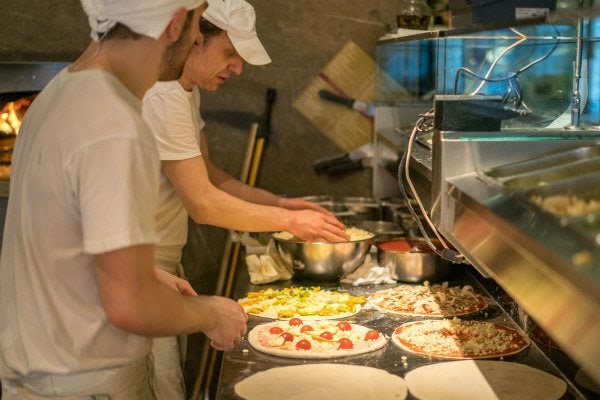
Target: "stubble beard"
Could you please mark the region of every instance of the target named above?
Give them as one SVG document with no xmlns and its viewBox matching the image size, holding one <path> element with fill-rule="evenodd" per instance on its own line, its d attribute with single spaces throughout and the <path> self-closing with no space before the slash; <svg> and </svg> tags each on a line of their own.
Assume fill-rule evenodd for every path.
<svg viewBox="0 0 600 400">
<path fill-rule="evenodd" d="M 165 49 L 161 62 L 159 78 L 159 81 L 165 81 L 176 80 L 180 78 L 183 72 L 185 63 L 190 52 L 193 46 L 193 40 L 189 37 L 190 33 L 192 17 L 191 11 L 187 18 L 184 26 L 179 38 Z"/>
<path fill-rule="evenodd" d="M 176 80 L 181 77 L 187 57 L 192 47 L 192 43 L 188 43 L 187 37 L 183 37 L 183 35 L 177 41 L 168 46 L 163 55 L 161 62 L 161 71 L 159 77 L 159 81 L 165 81 Z"/>
</svg>

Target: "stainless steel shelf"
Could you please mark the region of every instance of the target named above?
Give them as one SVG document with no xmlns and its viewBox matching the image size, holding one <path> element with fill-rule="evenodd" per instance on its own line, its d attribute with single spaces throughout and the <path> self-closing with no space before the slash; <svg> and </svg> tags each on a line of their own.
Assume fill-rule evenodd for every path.
<svg viewBox="0 0 600 400">
<path fill-rule="evenodd" d="M 440 133 L 434 158 L 434 190 L 439 207 L 434 212 L 434 220 L 444 236 L 457 247 L 482 274 L 492 277 L 592 378 L 600 383 L 600 246 L 595 235 L 584 235 L 572 226 L 542 210 L 526 199 L 519 190 L 498 184 L 484 176 L 481 172 L 519 160 L 524 160 L 582 146 L 599 146 L 595 140 L 554 140 L 534 142 L 525 138 L 513 141 L 465 140 Z"/>
</svg>

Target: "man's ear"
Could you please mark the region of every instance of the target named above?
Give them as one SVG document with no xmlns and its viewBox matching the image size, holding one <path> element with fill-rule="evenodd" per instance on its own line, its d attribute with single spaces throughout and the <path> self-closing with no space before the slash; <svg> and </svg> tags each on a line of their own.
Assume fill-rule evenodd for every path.
<svg viewBox="0 0 600 400">
<path fill-rule="evenodd" d="M 179 8 L 175 13 L 172 18 L 164 32 L 163 35 L 169 42 L 176 42 L 179 38 L 182 32 L 187 16 L 188 11 L 184 8 Z"/>
</svg>

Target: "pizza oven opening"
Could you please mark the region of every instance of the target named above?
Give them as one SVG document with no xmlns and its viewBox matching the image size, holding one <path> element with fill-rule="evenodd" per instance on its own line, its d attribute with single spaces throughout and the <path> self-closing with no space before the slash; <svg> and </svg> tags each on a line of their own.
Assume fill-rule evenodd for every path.
<svg viewBox="0 0 600 400">
<path fill-rule="evenodd" d="M 0 179 L 10 179 L 12 155 L 16 138 L 18 134 L 25 114 L 38 92 L 15 92 L 0 94 Z"/>
<path fill-rule="evenodd" d="M 24 116 L 35 97 L 52 78 L 69 63 L 47 62 L 0 63 L 0 195 L 8 195 L 6 193 L 11 171 L 12 154 L 17 136 L 19 132 Z"/>
</svg>

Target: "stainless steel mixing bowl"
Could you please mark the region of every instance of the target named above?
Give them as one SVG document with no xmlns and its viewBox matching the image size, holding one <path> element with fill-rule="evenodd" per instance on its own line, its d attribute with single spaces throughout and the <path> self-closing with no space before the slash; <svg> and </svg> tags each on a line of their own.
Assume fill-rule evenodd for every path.
<svg viewBox="0 0 600 400">
<path fill-rule="evenodd" d="M 374 236 L 363 240 L 343 242 L 305 242 L 297 240 L 284 240 L 274 236 L 275 245 L 280 256 L 287 262 L 292 263 L 294 278 L 299 280 L 331 282 L 337 281 L 358 268 L 363 262 L 373 243 Z"/>
</svg>

